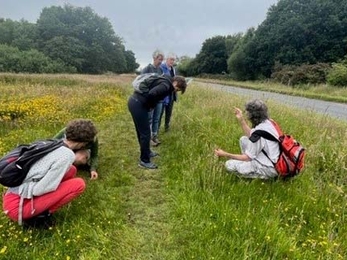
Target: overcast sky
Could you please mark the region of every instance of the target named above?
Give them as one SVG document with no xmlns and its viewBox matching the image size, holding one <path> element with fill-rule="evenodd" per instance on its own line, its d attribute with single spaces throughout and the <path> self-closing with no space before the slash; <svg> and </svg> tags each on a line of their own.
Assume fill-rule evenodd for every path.
<svg viewBox="0 0 347 260">
<path fill-rule="evenodd" d="M 202 44 L 206 39 L 219 35 L 232 35 L 239 32 L 244 32 L 251 27 L 256 27 L 265 19 L 268 8 L 277 3 L 277 0 L 177 0 L 169 1 L 147 0 L 53 0 L 0 0 L 0 17 L 15 20 L 23 19 L 35 23 L 39 17 L 43 8 L 55 5 L 62 5 L 66 3 L 81 7 L 89 6 L 99 15 L 108 18 L 112 24 L 116 34 L 122 38 L 126 49 L 134 52 L 137 61 L 142 67 L 152 61 L 151 54 L 157 47 L 165 53 L 172 52 L 179 56 L 186 55 L 193 57 L 200 51 Z"/>
</svg>

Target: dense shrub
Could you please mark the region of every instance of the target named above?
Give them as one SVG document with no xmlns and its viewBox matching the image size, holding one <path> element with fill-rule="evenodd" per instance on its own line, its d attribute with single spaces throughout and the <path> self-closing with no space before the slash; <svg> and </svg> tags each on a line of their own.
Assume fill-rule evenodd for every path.
<svg viewBox="0 0 347 260">
<path fill-rule="evenodd" d="M 336 63 L 332 65 L 332 69 L 329 72 L 327 76 L 327 83 L 334 86 L 347 86 L 347 64 L 343 63 Z"/>
<path fill-rule="evenodd" d="M 36 50 L 32 49 L 28 51 L 21 51 L 17 48 L 6 45 L 0 45 L 0 72 L 12 72 L 17 73 L 21 72 L 28 73 L 61 73 L 65 72 L 70 73 L 76 72 L 75 68 L 71 66 L 66 66 L 63 62 L 59 61 L 55 61 L 48 57 L 42 53 Z"/>
<path fill-rule="evenodd" d="M 282 65 L 276 62 L 273 72 L 271 76 L 272 79 L 286 85 L 310 84 L 316 84 L 325 83 L 327 74 L 330 69 L 330 65 L 326 63 L 308 64 L 304 64 L 299 66 L 289 65 Z"/>
</svg>

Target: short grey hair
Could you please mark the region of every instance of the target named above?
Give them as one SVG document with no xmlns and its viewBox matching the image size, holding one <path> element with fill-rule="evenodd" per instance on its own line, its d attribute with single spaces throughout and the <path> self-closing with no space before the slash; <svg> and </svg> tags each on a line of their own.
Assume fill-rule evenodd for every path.
<svg viewBox="0 0 347 260">
<path fill-rule="evenodd" d="M 177 59 L 177 55 L 174 53 L 170 52 L 169 54 L 168 52 L 166 59 L 174 58 L 176 60 Z"/>
<path fill-rule="evenodd" d="M 257 99 L 253 99 L 245 104 L 245 109 L 247 113 L 248 118 L 251 122 L 252 123 L 252 127 L 254 127 L 261 123 L 267 119 L 269 118 L 268 113 L 268 109 L 265 103 L 261 100 Z"/>
<path fill-rule="evenodd" d="M 159 57 L 160 56 L 162 56 L 164 59 L 164 54 L 161 50 L 157 49 L 153 52 L 152 56 L 154 60 L 155 59 Z"/>
</svg>

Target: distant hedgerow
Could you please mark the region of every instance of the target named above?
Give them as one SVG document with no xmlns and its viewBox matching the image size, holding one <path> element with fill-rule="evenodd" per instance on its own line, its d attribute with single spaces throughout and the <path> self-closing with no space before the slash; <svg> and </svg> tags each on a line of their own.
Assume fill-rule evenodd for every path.
<svg viewBox="0 0 347 260">
<path fill-rule="evenodd" d="M 326 63 L 308 64 L 304 64 L 299 66 L 289 65 L 283 65 L 279 63 L 275 63 L 274 71 L 271 76 L 272 79 L 286 85 L 290 85 L 291 86 L 301 84 L 320 84 L 326 82 L 326 76 L 331 67 Z"/>
</svg>

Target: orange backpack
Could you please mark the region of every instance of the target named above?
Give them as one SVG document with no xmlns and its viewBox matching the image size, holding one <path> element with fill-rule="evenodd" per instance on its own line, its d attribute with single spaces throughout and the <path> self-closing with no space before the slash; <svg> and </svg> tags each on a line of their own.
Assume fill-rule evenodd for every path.
<svg viewBox="0 0 347 260">
<path fill-rule="evenodd" d="M 277 131 L 279 136 L 278 140 L 271 134 L 266 131 L 261 130 L 257 130 L 252 133 L 272 141 L 277 141 L 279 144 L 280 154 L 277 162 L 275 163 L 273 162 L 275 168 L 279 175 L 280 176 L 285 178 L 294 176 L 300 173 L 304 166 L 305 148 L 301 146 L 299 142 L 296 141 L 292 135 L 284 134 L 283 133 L 279 126 L 274 120 L 270 119 L 270 120 Z M 264 150 L 262 152 L 271 160 Z"/>
</svg>

